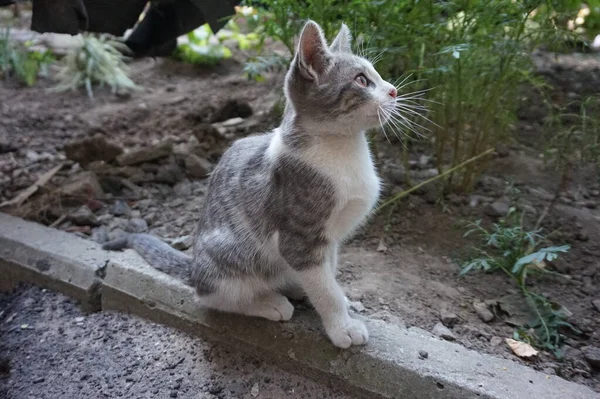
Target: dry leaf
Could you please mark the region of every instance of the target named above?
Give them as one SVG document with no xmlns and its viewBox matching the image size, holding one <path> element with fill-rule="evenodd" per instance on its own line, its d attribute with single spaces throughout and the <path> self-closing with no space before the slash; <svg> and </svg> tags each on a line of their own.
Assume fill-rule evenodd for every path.
<svg viewBox="0 0 600 399">
<path fill-rule="evenodd" d="M 524 342 L 517 341 L 507 337 L 506 342 L 513 352 L 518 356 L 523 358 L 527 358 L 538 355 L 538 351 L 529 344 Z"/>
</svg>

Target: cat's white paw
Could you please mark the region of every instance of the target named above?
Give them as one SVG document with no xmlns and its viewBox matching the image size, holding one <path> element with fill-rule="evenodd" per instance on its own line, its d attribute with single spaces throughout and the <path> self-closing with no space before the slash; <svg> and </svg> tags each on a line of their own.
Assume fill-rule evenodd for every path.
<svg viewBox="0 0 600 399">
<path fill-rule="evenodd" d="M 264 298 L 263 298 L 254 303 L 251 309 L 247 313 L 247 314 L 264 318 L 275 321 L 285 321 L 290 320 L 294 312 L 294 308 L 287 298 L 279 294 L 274 294 Z"/>
<path fill-rule="evenodd" d="M 348 348 L 352 345 L 361 345 L 366 344 L 369 338 L 369 334 L 365 324 L 361 321 L 356 319 L 348 318 L 342 323 L 337 323 L 326 329 L 329 337 L 334 345 L 341 348 Z"/>
</svg>

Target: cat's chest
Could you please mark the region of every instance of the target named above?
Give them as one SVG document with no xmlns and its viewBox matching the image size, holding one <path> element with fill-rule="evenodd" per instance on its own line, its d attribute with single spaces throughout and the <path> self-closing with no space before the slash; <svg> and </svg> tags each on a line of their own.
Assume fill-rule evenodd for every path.
<svg viewBox="0 0 600 399">
<path fill-rule="evenodd" d="M 329 236 L 334 239 L 342 239 L 350 234 L 363 222 L 378 200 L 380 189 L 380 181 L 377 174 L 365 139 L 364 143 L 356 143 L 352 146 L 339 146 L 335 148 L 319 149 L 320 153 L 312 157 L 311 164 L 333 184 L 335 200 L 326 229 Z"/>
</svg>

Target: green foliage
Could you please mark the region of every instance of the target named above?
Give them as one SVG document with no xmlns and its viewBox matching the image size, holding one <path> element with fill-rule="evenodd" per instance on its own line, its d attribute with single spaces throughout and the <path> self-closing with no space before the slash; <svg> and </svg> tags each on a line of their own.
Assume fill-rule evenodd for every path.
<svg viewBox="0 0 600 399">
<path fill-rule="evenodd" d="M 440 173 L 482 153 L 508 137 L 518 104 L 517 89 L 524 83 L 538 85 L 542 84 L 532 74 L 533 68 L 529 55 L 532 50 L 542 44 L 551 46 L 562 43 L 575 34 L 568 29 L 567 22 L 577 14 L 580 4 L 573 1 L 533 0 L 524 1 L 502 0 L 465 0 L 449 1 L 419 0 L 304 0 L 246 0 L 245 4 L 258 8 L 258 17 L 264 24 L 261 34 L 282 42 L 289 51 L 289 58 L 294 50 L 294 38 L 307 18 L 313 19 L 321 25 L 330 41 L 339 28 L 339 21 L 345 21 L 353 32 L 357 52 L 377 61 L 377 69 L 386 78 L 408 77 L 400 89 L 413 91 L 428 90 L 429 111 L 406 112 L 403 129 L 423 134 L 429 130 L 438 168 Z M 480 161 L 450 174 L 446 180 L 446 187 L 466 191 L 471 189 L 485 162 Z M 407 104 L 416 105 L 418 98 L 411 98 Z M 419 113 L 428 118 L 433 123 L 424 122 Z"/>
<path fill-rule="evenodd" d="M 0 39 L 0 77 L 8 78 L 12 76 L 16 77 L 19 81 L 27 86 L 33 86 L 36 82 L 39 75 L 47 75 L 48 71 L 48 67 L 54 60 L 53 54 L 49 51 L 35 51 L 30 49 L 29 46 L 16 43 L 12 43 L 9 39 L 9 32 L 7 29 L 4 35 Z"/>
<path fill-rule="evenodd" d="M 470 272 L 478 270 L 486 272 L 503 272 L 518 286 L 529 308 L 535 316 L 529 321 L 515 331 L 514 339 L 521 340 L 539 348 L 551 351 L 559 357 L 561 344 L 564 337 L 559 330 L 565 327 L 576 331 L 574 327 L 565 321 L 567 313 L 563 307 L 532 291 L 528 287 L 527 276 L 532 273 L 537 273 L 558 275 L 546 268 L 546 262 L 550 262 L 558 258 L 561 253 L 566 253 L 571 248 L 567 245 L 541 247 L 546 239 L 541 233 L 541 229 L 527 230 L 522 225 L 522 216 L 512 207 L 508 214 L 489 230 L 483 227 L 479 221 L 470 224 L 471 229 L 464 236 L 477 234 L 481 240 L 480 245 L 473 248 L 473 256 L 463 265 L 460 275 L 464 275 Z"/>
<path fill-rule="evenodd" d="M 557 110 L 549 121 L 546 131 L 553 133 L 548 139 L 544 155 L 545 160 L 549 162 L 559 171 L 563 172 L 575 166 L 593 163 L 600 170 L 600 100 L 595 97 L 589 97 L 578 103 L 571 103 Z"/>
<path fill-rule="evenodd" d="M 122 43 L 103 35 L 98 38 L 91 35 L 83 35 L 81 39 L 81 46 L 67 54 L 64 58 L 58 76 L 59 84 L 52 89 L 56 91 L 62 91 L 75 90 L 84 86 L 89 97 L 93 99 L 93 86 L 97 85 L 101 87 L 109 86 L 113 93 L 140 89 L 128 76 L 129 70 L 125 63 L 126 57 L 122 54 L 129 49 Z"/>
<path fill-rule="evenodd" d="M 234 19 L 230 19 L 224 28 L 215 35 L 208 24 L 205 24 L 186 35 L 184 40 L 180 41 L 175 52 L 175 56 L 185 62 L 193 64 L 208 65 L 215 65 L 224 60 L 232 57 L 232 53 L 226 44 L 233 43 L 241 50 L 246 51 L 260 48 L 262 42 L 257 32 L 244 33 Z"/>
</svg>

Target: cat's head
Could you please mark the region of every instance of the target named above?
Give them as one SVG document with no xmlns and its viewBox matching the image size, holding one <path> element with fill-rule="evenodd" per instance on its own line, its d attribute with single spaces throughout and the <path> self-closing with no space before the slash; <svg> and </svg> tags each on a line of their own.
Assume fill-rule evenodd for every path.
<svg viewBox="0 0 600 399">
<path fill-rule="evenodd" d="M 352 37 L 348 28 L 344 23 L 337 36 L 329 47 L 319 25 L 312 21 L 308 21 L 302 31 L 295 56 L 286 77 L 285 87 L 287 99 L 297 115 L 308 125 L 330 128 L 335 127 L 337 131 L 353 131 L 370 129 L 386 122 L 388 113 L 384 111 L 394 108 L 397 92 L 393 85 L 383 80 L 368 60 L 352 53 L 351 45 Z"/>
</svg>

